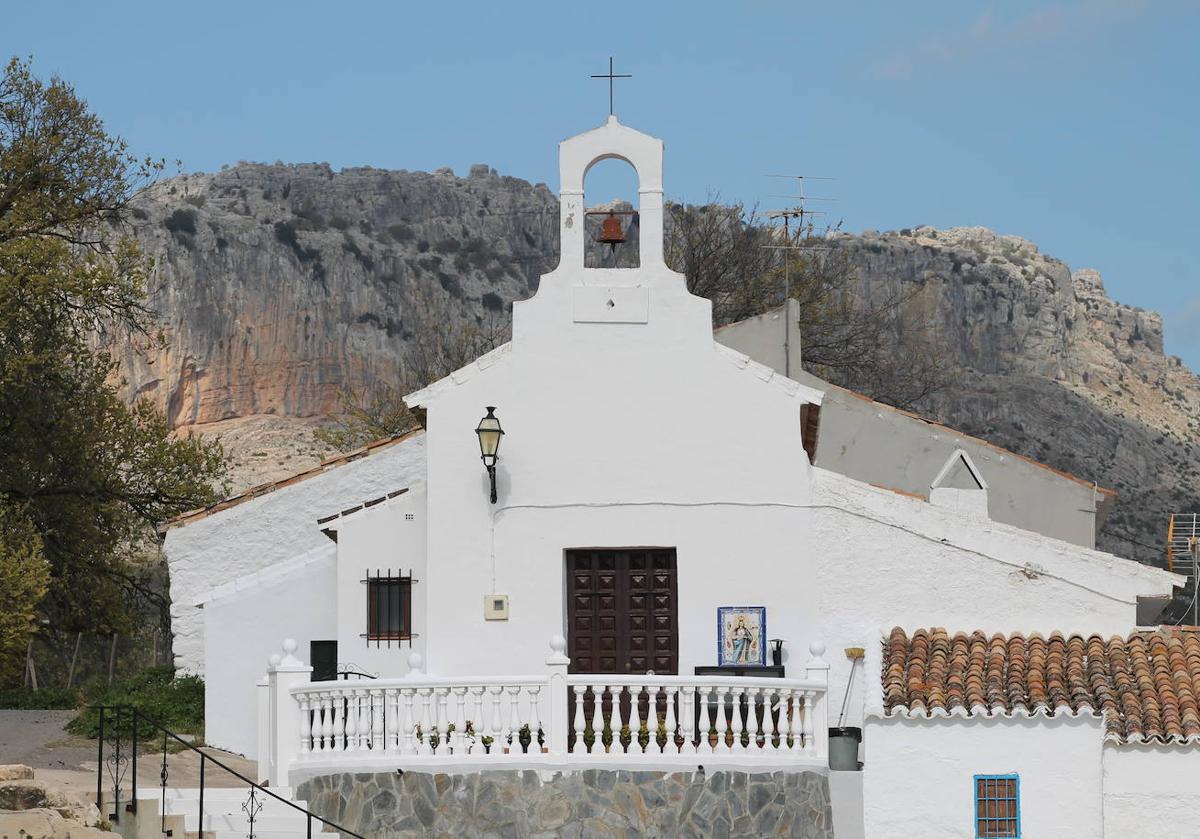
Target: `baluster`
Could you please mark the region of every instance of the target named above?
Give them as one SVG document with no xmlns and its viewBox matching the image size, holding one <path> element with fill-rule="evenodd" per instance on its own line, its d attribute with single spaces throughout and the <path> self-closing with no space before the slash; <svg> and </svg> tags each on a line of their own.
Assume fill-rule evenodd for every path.
<svg viewBox="0 0 1200 839">
<path fill-rule="evenodd" d="M 628 753 L 635 753 L 641 751 L 639 739 L 641 724 L 641 718 L 639 706 L 641 686 L 628 686 L 630 697 L 630 709 L 629 726 L 631 739 L 628 748 Z"/>
<path fill-rule="evenodd" d="M 455 695 L 455 715 L 454 719 L 456 731 L 454 741 L 454 748 L 456 753 L 467 753 L 469 746 L 469 742 L 466 738 L 466 722 L 468 717 L 467 698 L 467 687 L 454 687 L 453 691 Z"/>
<path fill-rule="evenodd" d="M 334 698 L 332 693 L 325 691 L 321 696 L 323 715 L 322 731 L 323 735 L 323 751 L 330 752 L 334 750 Z"/>
<path fill-rule="evenodd" d="M 698 723 L 700 729 L 697 733 L 697 751 L 707 754 L 715 750 L 715 745 L 711 740 L 711 732 L 714 726 L 711 716 L 710 689 L 702 684 L 698 689 L 698 696 L 700 707 L 700 711 Z"/>
<path fill-rule="evenodd" d="M 520 753 L 521 747 L 519 742 L 520 718 L 518 699 L 521 687 L 514 685 L 506 687 L 510 697 L 510 708 L 508 732 L 508 737 L 513 754 Z"/>
<path fill-rule="evenodd" d="M 472 718 L 476 727 L 477 743 L 472 749 L 472 754 L 482 755 L 488 752 L 484 745 L 484 737 L 492 737 L 490 726 L 486 718 L 483 703 L 483 696 L 486 689 L 482 686 L 470 687 L 470 692 L 472 699 Z"/>
<path fill-rule="evenodd" d="M 359 750 L 368 750 L 375 747 L 374 720 L 375 715 L 374 702 L 374 694 L 369 689 L 359 689 L 359 721 L 358 725 L 359 745 Z"/>
<path fill-rule="evenodd" d="M 309 710 L 311 703 L 309 694 L 299 694 L 300 714 L 299 728 L 300 744 L 300 753 L 303 755 L 308 755 L 312 752 L 311 739 L 311 719 Z M 259 759 L 265 759 L 264 755 Z M 165 759 L 165 748 L 164 750 L 164 761 Z"/>
<path fill-rule="evenodd" d="M 811 755 L 815 754 L 815 741 L 813 727 L 813 717 L 812 710 L 814 696 L 808 691 L 804 691 L 802 703 L 803 713 L 802 719 L 803 725 L 803 752 L 807 755 Z"/>
<path fill-rule="evenodd" d="M 364 717 L 364 706 L 368 700 L 363 689 L 353 689 L 347 693 L 350 700 L 347 706 L 347 729 L 353 717 L 353 733 L 347 730 L 347 748 L 349 751 L 352 743 L 354 749 L 365 749 L 365 742 L 368 738 L 369 718 Z"/>
<path fill-rule="evenodd" d="M 727 713 L 729 708 L 733 706 L 732 688 L 728 686 L 717 688 L 718 694 L 717 698 L 719 715 L 718 728 L 720 732 L 719 749 L 722 753 L 732 751 L 733 734 L 732 727 L 732 720 L 736 713 Z"/>
<path fill-rule="evenodd" d="M 762 748 L 761 733 L 766 725 L 758 721 L 758 710 L 767 700 L 766 690 L 762 688 L 747 688 L 746 693 L 746 727 L 750 733 L 750 740 L 745 746 L 752 751 Z"/>
<path fill-rule="evenodd" d="M 384 710 L 384 702 L 385 696 L 384 692 L 378 689 L 372 689 L 370 693 L 371 699 L 371 736 L 370 749 L 382 751 L 385 747 L 384 732 L 385 721 Z"/>
<path fill-rule="evenodd" d="M 529 718 L 528 722 L 531 735 L 531 751 L 535 753 L 541 753 L 541 746 L 538 741 L 538 734 L 542 726 L 539 716 L 538 706 L 540 695 L 541 685 L 532 685 L 527 687 L 529 703 Z M 549 742 L 549 732 L 543 731 L 543 740 Z"/>
<path fill-rule="evenodd" d="M 436 736 L 439 747 L 444 743 L 440 730 L 441 706 L 444 701 L 444 695 L 440 687 L 433 687 L 427 691 L 425 738 L 430 753 L 434 753 L 434 741 Z"/>
<path fill-rule="evenodd" d="M 419 706 L 418 711 L 418 718 L 421 735 L 416 742 L 417 754 L 429 754 L 431 733 L 430 709 L 432 689 L 428 688 L 417 689 L 416 695 Z"/>
<path fill-rule="evenodd" d="M 774 717 L 774 711 L 779 695 L 778 689 L 765 688 L 761 691 L 763 695 L 762 704 L 762 723 L 763 741 L 762 746 L 763 750 L 775 749 L 775 742 L 776 731 Z"/>
<path fill-rule="evenodd" d="M 414 690 L 410 688 L 401 688 L 400 700 L 403 704 L 403 714 L 400 732 L 402 754 L 411 755 L 416 753 L 417 747 L 415 732 L 416 721 L 413 711 Z"/>
<path fill-rule="evenodd" d="M 742 711 L 747 701 L 746 688 L 736 687 L 732 689 L 731 705 L 732 709 L 732 720 L 734 736 L 732 747 L 735 751 L 743 749 L 742 740 L 742 735 L 745 730 L 745 726 L 742 716 Z"/>
<path fill-rule="evenodd" d="M 667 754 L 675 754 L 680 751 L 676 742 L 677 733 L 676 702 L 679 690 L 677 686 L 664 686 L 665 704 L 665 714 L 666 742 L 663 747 L 663 752 Z"/>
<path fill-rule="evenodd" d="M 504 741 L 504 732 L 501 709 L 501 694 L 505 688 L 501 686 L 493 686 L 488 689 L 492 696 L 491 732 L 494 739 L 493 748 L 494 753 L 503 753 L 507 745 Z"/>
<path fill-rule="evenodd" d="M 331 693 L 332 707 L 333 711 L 332 718 L 333 738 L 332 742 L 333 750 L 340 752 L 345 751 L 345 705 L 344 694 L 340 691 Z"/>
<path fill-rule="evenodd" d="M 398 724 L 399 706 L 399 693 L 395 688 L 384 689 L 383 696 L 385 715 L 385 751 L 395 754 L 399 748 L 398 740 L 400 729 Z"/>
<path fill-rule="evenodd" d="M 587 722 L 584 718 L 584 696 L 589 686 L 576 684 L 573 688 L 574 694 L 574 719 L 573 724 L 574 736 L 574 744 L 570 750 L 581 754 L 589 751 L 584 741 L 584 737 L 587 727 Z M 593 714 L 595 710 L 595 697 L 593 693 Z"/>
<path fill-rule="evenodd" d="M 357 690 L 351 689 L 342 694 L 345 698 L 346 711 L 345 716 L 345 751 L 357 751 L 359 747 L 358 733 L 359 729 L 359 698 Z"/>
</svg>

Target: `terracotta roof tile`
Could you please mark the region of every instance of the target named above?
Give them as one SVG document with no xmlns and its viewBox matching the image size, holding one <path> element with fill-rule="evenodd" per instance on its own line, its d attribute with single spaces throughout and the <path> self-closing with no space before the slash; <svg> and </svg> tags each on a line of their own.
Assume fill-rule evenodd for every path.
<svg viewBox="0 0 1200 839">
<path fill-rule="evenodd" d="M 1164 628 L 1111 637 L 1052 634 L 1047 638 L 1037 633 L 988 636 L 981 632 L 949 634 L 944 628 L 919 629 L 909 634 L 897 626 L 884 642 L 882 677 L 885 712 L 977 714 L 1098 713 L 1104 716 L 1106 736 L 1122 742 L 1154 741 L 1177 742 L 1200 740 L 1200 633 L 1193 629 Z"/>
</svg>

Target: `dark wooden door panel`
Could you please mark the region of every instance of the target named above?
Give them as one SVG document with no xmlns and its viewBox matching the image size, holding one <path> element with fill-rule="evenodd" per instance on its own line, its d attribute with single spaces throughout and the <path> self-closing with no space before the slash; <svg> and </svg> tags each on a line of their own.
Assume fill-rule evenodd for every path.
<svg viewBox="0 0 1200 839">
<path fill-rule="evenodd" d="M 567 551 L 569 653 L 571 660 L 570 672 L 640 674 L 651 670 L 659 674 L 676 674 L 678 669 L 676 556 L 674 549 L 578 549 Z"/>
</svg>

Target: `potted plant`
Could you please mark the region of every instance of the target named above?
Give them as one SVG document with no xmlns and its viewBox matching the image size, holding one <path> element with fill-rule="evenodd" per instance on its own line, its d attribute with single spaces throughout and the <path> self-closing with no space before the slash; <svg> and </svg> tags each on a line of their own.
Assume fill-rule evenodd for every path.
<svg viewBox="0 0 1200 839">
<path fill-rule="evenodd" d="M 611 747 L 613 740 L 613 731 L 610 724 L 606 721 L 602 730 L 602 743 L 606 753 L 610 752 Z"/>
<path fill-rule="evenodd" d="M 715 725 L 711 725 L 708 734 L 709 743 L 710 747 L 715 749 L 719 741 L 719 736 L 718 731 Z"/>
<path fill-rule="evenodd" d="M 628 748 L 632 741 L 632 735 L 631 730 L 628 724 L 623 724 L 620 729 L 618 742 L 623 751 L 628 751 Z"/>
<path fill-rule="evenodd" d="M 549 748 L 545 744 L 545 736 L 544 731 L 540 725 L 537 734 L 537 740 L 541 749 L 542 753 L 549 753 Z"/>
<path fill-rule="evenodd" d="M 648 722 L 643 719 L 640 723 L 637 739 L 638 747 L 639 745 L 641 751 L 645 751 L 650 740 L 650 735 L 648 727 Z"/>
<path fill-rule="evenodd" d="M 484 748 L 486 754 L 490 754 L 490 749 L 494 742 L 494 738 L 487 735 L 481 737 L 480 741 Z"/>
<path fill-rule="evenodd" d="M 660 718 L 656 733 L 655 739 L 660 751 L 664 751 L 668 741 L 668 733 L 665 724 L 665 720 L 661 719 Z"/>
<path fill-rule="evenodd" d="M 596 734 L 594 730 L 590 725 L 584 729 L 582 740 L 588 753 L 591 753 L 593 747 L 596 740 Z"/>
<path fill-rule="evenodd" d="M 518 741 L 521 747 L 523 753 L 527 753 L 532 740 L 532 734 L 529 726 L 527 723 L 522 725 L 518 732 Z"/>
</svg>

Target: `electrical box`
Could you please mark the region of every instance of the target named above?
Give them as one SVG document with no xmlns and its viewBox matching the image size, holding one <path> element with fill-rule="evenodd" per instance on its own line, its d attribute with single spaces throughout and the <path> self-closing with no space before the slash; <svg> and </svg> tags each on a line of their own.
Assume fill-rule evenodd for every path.
<svg viewBox="0 0 1200 839">
<path fill-rule="evenodd" d="M 509 604 L 507 595 L 495 594 L 485 595 L 484 602 L 484 614 L 485 620 L 507 620 L 509 616 Z"/>
</svg>

